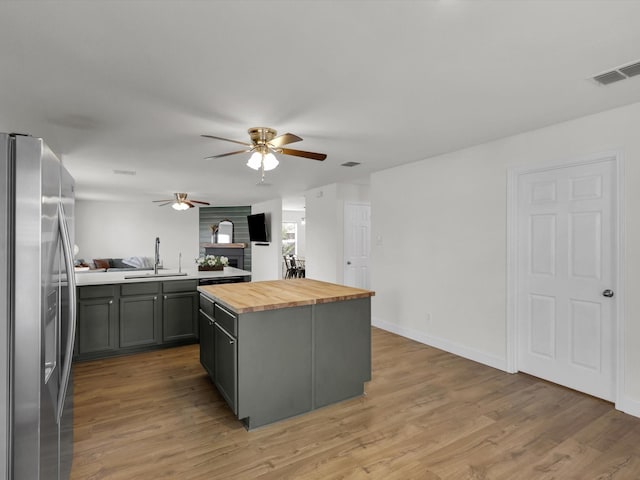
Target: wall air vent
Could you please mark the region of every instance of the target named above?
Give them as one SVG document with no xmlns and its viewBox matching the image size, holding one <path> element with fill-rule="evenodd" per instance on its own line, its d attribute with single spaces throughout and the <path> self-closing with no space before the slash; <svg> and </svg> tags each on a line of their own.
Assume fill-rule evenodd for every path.
<svg viewBox="0 0 640 480">
<path fill-rule="evenodd" d="M 356 166 L 360 164 L 361 163 L 357 162 L 349 161 L 351 162 L 346 162 L 342 164 L 341 165 L 341 166 L 348 167 L 352 167 Z"/>
<path fill-rule="evenodd" d="M 609 71 L 593 76 L 592 79 L 600 85 L 608 85 L 640 74 L 640 61 L 636 61 L 632 63 L 619 66 L 614 68 Z"/>
</svg>

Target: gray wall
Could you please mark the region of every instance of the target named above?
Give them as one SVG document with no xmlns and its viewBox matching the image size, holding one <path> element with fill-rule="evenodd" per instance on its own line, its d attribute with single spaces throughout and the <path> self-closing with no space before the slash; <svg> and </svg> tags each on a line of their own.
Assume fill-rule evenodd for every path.
<svg viewBox="0 0 640 480">
<path fill-rule="evenodd" d="M 234 223 L 234 231 L 232 243 L 244 243 L 248 246 L 244 249 L 244 270 L 252 271 L 252 255 L 251 244 L 249 240 L 249 236 L 247 220 L 247 216 L 251 214 L 251 206 L 230 206 L 228 207 L 201 207 L 199 210 L 199 243 L 211 243 L 211 231 L 209 226 L 218 223 L 223 220 L 227 219 Z M 200 254 L 204 255 L 204 248 L 200 246 Z"/>
</svg>

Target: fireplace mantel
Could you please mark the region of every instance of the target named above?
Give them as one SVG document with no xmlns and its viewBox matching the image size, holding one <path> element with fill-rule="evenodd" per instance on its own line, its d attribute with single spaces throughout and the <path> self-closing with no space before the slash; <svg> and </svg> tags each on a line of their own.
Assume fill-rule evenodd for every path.
<svg viewBox="0 0 640 480">
<path fill-rule="evenodd" d="M 207 248 L 246 248 L 248 244 L 242 243 L 200 243 L 200 247 Z"/>
</svg>

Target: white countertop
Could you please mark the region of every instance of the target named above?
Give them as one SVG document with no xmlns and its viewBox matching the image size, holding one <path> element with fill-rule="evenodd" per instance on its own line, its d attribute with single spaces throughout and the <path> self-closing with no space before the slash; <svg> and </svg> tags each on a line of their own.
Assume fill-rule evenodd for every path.
<svg viewBox="0 0 640 480">
<path fill-rule="evenodd" d="M 154 276 L 152 270 L 128 271 L 118 271 L 114 272 L 104 271 L 84 271 L 76 272 L 75 277 L 77 286 L 109 284 L 132 283 L 141 282 L 183 280 L 194 279 L 205 279 L 231 277 L 246 276 L 250 276 L 252 272 L 231 267 L 225 267 L 223 271 L 199 271 L 192 269 L 183 269 L 182 275 L 170 276 L 166 274 L 177 274 L 179 269 L 162 269 L 157 272 L 162 276 Z M 125 279 L 125 277 L 146 275 L 141 278 L 135 278 Z"/>
</svg>

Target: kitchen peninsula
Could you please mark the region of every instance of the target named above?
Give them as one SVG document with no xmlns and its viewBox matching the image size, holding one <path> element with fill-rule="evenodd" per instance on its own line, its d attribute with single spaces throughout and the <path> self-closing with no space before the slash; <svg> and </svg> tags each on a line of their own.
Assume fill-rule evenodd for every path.
<svg viewBox="0 0 640 480">
<path fill-rule="evenodd" d="M 363 394 L 365 382 L 371 380 L 371 315 L 370 298 L 375 292 L 309 279 L 282 280 L 205 286 L 199 286 L 200 361 L 236 416 L 250 429 L 303 413 Z"/>
<path fill-rule="evenodd" d="M 159 270 L 157 275 L 148 270 L 126 271 L 96 271 L 76 273 L 77 293 L 77 325 L 74 360 L 89 360 L 197 342 L 199 337 L 198 326 L 198 285 L 250 281 L 251 272 L 226 266 L 222 271 L 200 271 L 192 270 L 184 272 L 167 269 Z"/>
</svg>

